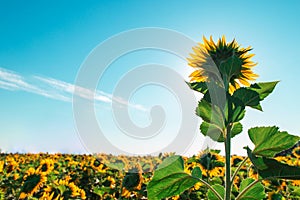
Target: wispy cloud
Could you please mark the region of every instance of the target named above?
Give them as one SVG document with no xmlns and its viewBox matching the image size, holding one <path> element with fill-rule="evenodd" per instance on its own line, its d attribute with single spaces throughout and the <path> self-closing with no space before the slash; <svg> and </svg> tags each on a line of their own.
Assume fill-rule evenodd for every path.
<svg viewBox="0 0 300 200">
<path fill-rule="evenodd" d="M 92 90 L 59 80 L 51 78 L 38 76 L 32 76 L 29 78 L 22 76 L 16 72 L 2 68 L 0 68 L 0 88 L 7 90 L 16 91 L 24 91 L 34 93 L 45 97 L 68 102 L 72 102 L 72 96 L 75 95 L 95 102 L 112 103 L 113 101 L 121 105 L 125 106 L 129 106 L 142 111 L 146 111 L 146 107 L 145 109 L 144 106 L 136 104 L 132 104 L 122 99 L 123 98 L 113 96 L 102 91 L 92 91 Z"/>
</svg>

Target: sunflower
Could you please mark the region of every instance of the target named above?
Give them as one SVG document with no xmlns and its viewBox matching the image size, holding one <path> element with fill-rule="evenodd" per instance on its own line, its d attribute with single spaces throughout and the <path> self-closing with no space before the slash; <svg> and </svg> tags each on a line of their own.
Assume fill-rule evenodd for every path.
<svg viewBox="0 0 300 200">
<path fill-rule="evenodd" d="M 55 180 L 54 183 L 55 184 L 54 188 L 57 188 L 64 187 L 65 189 L 64 193 L 61 195 L 63 196 L 65 195 L 69 197 L 80 197 L 82 199 L 86 199 L 86 194 L 84 190 L 79 188 L 74 182 L 70 182 L 66 180 L 58 179 L 60 180 Z"/>
<path fill-rule="evenodd" d="M 43 185 L 47 180 L 47 178 L 44 173 L 41 173 L 38 169 L 36 170 L 32 167 L 27 170 L 25 175 L 23 178 L 23 182 L 21 190 L 20 199 L 23 199 L 29 196 L 31 196 L 35 193 L 38 192 Z"/>
<path fill-rule="evenodd" d="M 259 176 L 257 171 L 255 170 L 254 166 L 251 166 L 249 172 L 248 173 L 248 177 L 250 178 L 254 178 L 252 179 L 258 180 Z"/>
<path fill-rule="evenodd" d="M 191 82 L 216 82 L 217 84 L 222 86 L 224 84 L 226 90 L 231 94 L 242 85 L 246 86 L 250 86 L 249 82 L 254 80 L 259 76 L 253 73 L 252 69 L 256 64 L 249 60 L 255 55 L 248 52 L 252 50 L 251 47 L 241 48 L 239 44 L 234 39 L 232 42 L 226 43 L 225 36 L 219 39 L 217 43 L 214 42 L 211 35 L 210 40 L 208 40 L 203 36 L 204 43 L 192 48 L 194 52 L 190 54 L 190 58 L 187 58 L 189 65 L 196 70 L 190 74 Z"/>
<path fill-rule="evenodd" d="M 48 192 L 43 192 L 43 194 L 40 198 L 40 199 L 45 200 L 52 200 L 54 195 L 54 192 L 51 193 L 51 194 Z"/>
<path fill-rule="evenodd" d="M 123 186 L 121 196 L 125 198 L 130 198 L 132 194 L 131 191 L 130 191 L 124 187 Z"/>
<path fill-rule="evenodd" d="M 113 189 L 116 187 L 116 181 L 113 177 L 109 176 L 108 175 L 107 180 L 110 181 L 110 188 Z"/>
<path fill-rule="evenodd" d="M 105 173 L 107 169 L 105 168 L 104 164 L 99 161 L 98 159 L 94 158 L 93 158 L 91 162 L 91 166 L 96 172 Z"/>
<path fill-rule="evenodd" d="M 296 158 L 300 158 L 300 146 L 298 146 L 294 148 L 292 152 L 292 156 L 293 154 Z"/>
<path fill-rule="evenodd" d="M 39 171 L 43 173 L 48 174 L 54 169 L 54 163 L 52 159 L 45 159 L 40 162 L 40 166 L 38 168 Z"/>
<path fill-rule="evenodd" d="M 236 155 L 232 155 L 231 158 L 231 166 L 234 167 L 238 167 L 240 164 L 244 159 L 244 157 Z M 245 164 L 243 167 L 242 165 L 242 169 L 246 169 L 246 168 Z"/>
<path fill-rule="evenodd" d="M 198 156 L 199 158 L 197 162 L 200 164 L 199 166 L 201 170 L 203 175 L 208 177 L 223 176 L 224 174 L 224 157 L 214 152 L 212 152 L 205 150 L 205 151 L 200 153 Z"/>
</svg>

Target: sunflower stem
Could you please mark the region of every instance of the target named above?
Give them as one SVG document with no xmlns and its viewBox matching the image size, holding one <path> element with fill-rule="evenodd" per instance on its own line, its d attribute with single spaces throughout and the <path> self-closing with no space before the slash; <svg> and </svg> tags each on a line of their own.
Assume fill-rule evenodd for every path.
<svg viewBox="0 0 300 200">
<path fill-rule="evenodd" d="M 229 124 L 226 129 L 226 133 L 225 148 L 225 198 L 223 199 L 227 200 L 230 200 L 231 194 L 231 168 L 230 164 L 231 154 L 231 125 Z"/>
<path fill-rule="evenodd" d="M 232 187 L 234 180 L 236 176 L 240 170 L 243 165 L 245 164 L 248 159 L 248 157 L 245 157 L 245 158 L 239 165 L 232 176 L 231 181 L 231 187 Z"/>
</svg>

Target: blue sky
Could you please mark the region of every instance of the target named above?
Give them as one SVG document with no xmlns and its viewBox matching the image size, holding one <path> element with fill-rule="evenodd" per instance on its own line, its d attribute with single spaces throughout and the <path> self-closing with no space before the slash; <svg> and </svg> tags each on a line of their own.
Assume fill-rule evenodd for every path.
<svg viewBox="0 0 300 200">
<path fill-rule="evenodd" d="M 295 135 L 300 135 L 300 126 L 298 121 L 300 112 L 299 104 L 300 92 L 298 85 L 300 70 L 299 64 L 300 28 L 298 24 L 300 17 L 298 1 L 262 1 L 243 2 L 237 1 L 226 2 L 220 1 L 60 1 L 28 1 L 0 1 L 0 25 L 1 29 L 0 40 L 0 95 L 1 99 L 0 110 L 0 147 L 3 151 L 44 152 L 69 152 L 78 153 L 86 151 L 79 139 L 73 117 L 71 90 L 81 65 L 89 54 L 98 44 L 119 33 L 133 29 L 147 27 L 157 27 L 175 30 L 189 37 L 198 42 L 202 42 L 202 36 L 212 36 L 216 39 L 224 34 L 230 40 L 234 38 L 243 46 L 252 46 L 256 56 L 252 59 L 258 63 L 254 71 L 260 75 L 258 81 L 270 81 L 277 80 L 281 81 L 272 95 L 263 102 L 264 113 L 249 109 L 243 122 L 245 131 L 233 140 L 233 151 L 239 154 L 243 153 L 242 147 L 250 143 L 246 132 L 247 128 L 259 125 L 278 125 L 282 130 L 286 130 Z M 172 67 L 186 79 L 189 69 L 186 62 L 166 53 L 147 50 L 122 57 L 109 68 L 98 87 L 100 101 L 97 109 L 97 116 L 99 121 L 105 122 L 106 130 L 114 130 L 111 115 L 110 99 L 115 85 L 122 76 L 139 65 L 147 63 L 159 63 Z M 176 105 L 176 101 L 171 97 L 169 93 L 156 86 L 150 86 L 137 93 L 128 104 L 144 106 L 146 108 L 154 104 Z M 146 125 L 150 122 L 148 112 L 131 107 L 131 116 L 136 123 L 142 126 Z M 189 151 L 193 153 L 205 146 L 204 140 L 198 131 L 198 136 Z M 172 113 L 172 109 L 168 107 L 165 112 L 171 118 L 167 125 L 173 126 L 170 130 L 176 129 L 178 119 Z M 118 140 L 117 136 L 110 133 L 111 140 Z M 160 98 L 153 97 L 159 92 Z"/>
</svg>

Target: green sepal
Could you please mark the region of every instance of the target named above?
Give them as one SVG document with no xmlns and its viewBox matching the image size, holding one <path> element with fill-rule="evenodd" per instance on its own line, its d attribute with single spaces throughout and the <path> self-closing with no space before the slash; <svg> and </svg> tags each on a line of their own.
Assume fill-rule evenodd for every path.
<svg viewBox="0 0 300 200">
<path fill-rule="evenodd" d="M 186 82 L 189 87 L 193 90 L 201 93 L 204 94 L 208 91 L 207 83 L 205 82 Z"/>
</svg>

